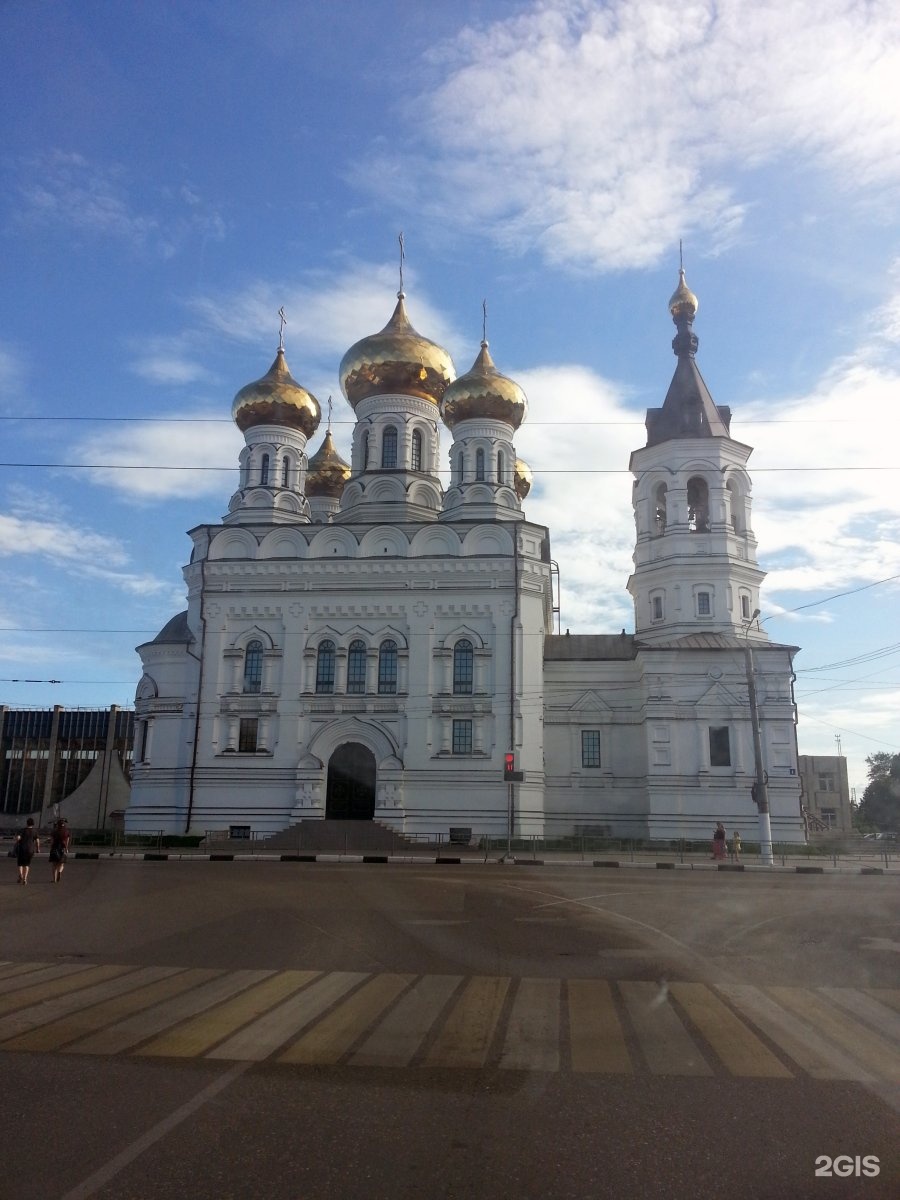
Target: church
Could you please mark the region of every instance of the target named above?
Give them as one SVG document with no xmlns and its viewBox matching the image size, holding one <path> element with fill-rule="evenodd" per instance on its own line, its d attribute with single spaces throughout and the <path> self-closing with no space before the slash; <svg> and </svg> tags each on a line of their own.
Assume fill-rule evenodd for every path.
<svg viewBox="0 0 900 1200">
<path fill-rule="evenodd" d="M 634 569 L 626 584 L 634 602 L 634 633 L 584 634 L 554 632 L 554 573 L 548 529 L 527 520 L 531 471 L 516 455 L 515 437 L 528 412 L 524 390 L 497 369 L 485 340 L 470 370 L 457 377 L 450 355 L 411 325 L 402 288 L 385 328 L 356 342 L 340 361 L 340 386 L 355 416 L 350 464 L 337 453 L 329 427 L 314 454 L 307 453 L 321 423 L 320 404 L 289 371 L 282 338 L 268 373 L 236 392 L 231 415 L 244 436 L 238 486 L 220 523 L 196 526 L 185 578 L 188 605 L 138 650 L 144 670 L 136 692 L 133 778 L 126 829 L 195 834 L 241 828 L 261 837 L 310 819 L 377 820 L 404 834 L 446 836 L 453 826 L 478 834 L 708 839 L 717 820 L 755 839 L 758 818 L 751 792 L 761 762 L 767 779 L 773 841 L 802 841 L 792 662 L 797 647 L 774 644 L 757 621 L 762 572 L 751 522 L 750 446 L 731 438 L 729 408 L 715 404 L 696 363 L 698 303 L 682 272 L 668 307 L 675 325 L 675 371 L 661 407 L 646 411 L 646 444 L 633 451 Z"/>
</svg>

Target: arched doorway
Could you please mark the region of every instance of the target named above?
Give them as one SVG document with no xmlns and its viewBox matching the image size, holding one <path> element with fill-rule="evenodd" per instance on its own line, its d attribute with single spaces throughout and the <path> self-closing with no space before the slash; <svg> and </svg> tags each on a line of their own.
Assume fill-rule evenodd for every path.
<svg viewBox="0 0 900 1200">
<path fill-rule="evenodd" d="M 338 747 L 332 755 L 328 767 L 325 819 L 370 820 L 374 819 L 376 774 L 376 761 L 373 753 L 366 747 L 358 743 L 350 742 Z"/>
</svg>

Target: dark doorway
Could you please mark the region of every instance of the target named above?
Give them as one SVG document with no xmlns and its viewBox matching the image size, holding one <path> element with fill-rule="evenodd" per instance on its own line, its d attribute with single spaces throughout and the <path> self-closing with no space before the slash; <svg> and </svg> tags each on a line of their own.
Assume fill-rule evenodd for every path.
<svg viewBox="0 0 900 1200">
<path fill-rule="evenodd" d="M 346 743 L 336 750 L 330 759 L 328 771 L 325 819 L 362 820 L 374 819 L 376 772 L 375 757 L 369 749 L 359 743 Z"/>
</svg>

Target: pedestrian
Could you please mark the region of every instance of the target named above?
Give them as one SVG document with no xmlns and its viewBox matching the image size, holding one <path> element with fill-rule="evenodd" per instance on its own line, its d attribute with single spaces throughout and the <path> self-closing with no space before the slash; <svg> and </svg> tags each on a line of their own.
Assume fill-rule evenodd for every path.
<svg viewBox="0 0 900 1200">
<path fill-rule="evenodd" d="M 60 882 L 68 852 L 70 833 L 67 823 L 66 818 L 62 817 L 57 820 L 52 830 L 49 857 L 52 874 L 52 879 L 54 883 Z"/>
<path fill-rule="evenodd" d="M 742 848 L 741 843 L 741 838 L 739 832 L 735 831 L 733 835 L 732 844 L 732 858 L 735 863 L 740 863 L 741 859 L 740 857 Z"/>
<path fill-rule="evenodd" d="M 18 871 L 18 882 L 23 885 L 27 885 L 30 865 L 35 854 L 39 852 L 39 839 L 36 832 L 33 818 L 29 817 L 26 822 L 25 828 L 17 835 L 15 848 Z"/>
<path fill-rule="evenodd" d="M 724 861 L 726 857 L 726 833 L 725 828 L 722 822 L 717 822 L 713 837 L 713 858 L 720 861 Z"/>
</svg>

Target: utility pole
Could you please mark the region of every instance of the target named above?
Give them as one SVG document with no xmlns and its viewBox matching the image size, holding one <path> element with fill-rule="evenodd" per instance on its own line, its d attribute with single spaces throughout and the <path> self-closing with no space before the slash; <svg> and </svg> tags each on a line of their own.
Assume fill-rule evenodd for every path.
<svg viewBox="0 0 900 1200">
<path fill-rule="evenodd" d="M 767 778 L 763 762 L 762 745 L 758 709 L 753 653 L 749 641 L 749 634 L 753 621 L 758 619 L 760 611 L 755 609 L 745 630 L 745 667 L 747 680 L 753 742 L 756 782 L 753 790 L 759 816 L 759 835 L 761 863 L 767 866 L 774 866 Z"/>
</svg>

